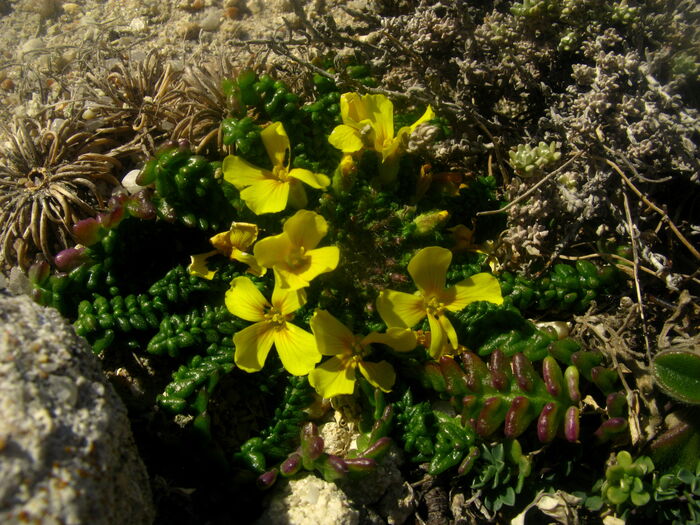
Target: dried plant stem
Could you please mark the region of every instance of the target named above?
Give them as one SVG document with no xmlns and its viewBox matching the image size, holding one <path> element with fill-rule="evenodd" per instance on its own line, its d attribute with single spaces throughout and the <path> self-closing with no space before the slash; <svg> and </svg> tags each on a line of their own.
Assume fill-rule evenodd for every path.
<svg viewBox="0 0 700 525">
<path fill-rule="evenodd" d="M 661 215 L 662 221 L 666 223 L 684 246 L 692 253 L 694 257 L 700 260 L 700 253 L 686 238 L 680 231 L 668 216 L 665 211 L 660 208 L 643 195 L 617 165 L 608 159 L 604 161 L 613 168 L 618 173 L 625 183 L 640 199 L 645 205 L 656 212 Z"/>
<path fill-rule="evenodd" d="M 651 354 L 650 345 L 647 333 L 647 327 L 645 315 L 640 281 L 639 280 L 639 260 L 637 246 L 637 238 L 638 240 L 637 230 L 633 224 L 627 194 L 623 188 L 623 199 L 628 231 L 630 236 L 633 258 L 633 276 L 637 298 L 640 318 L 642 325 L 647 359 L 650 364 L 651 360 Z"/>
</svg>

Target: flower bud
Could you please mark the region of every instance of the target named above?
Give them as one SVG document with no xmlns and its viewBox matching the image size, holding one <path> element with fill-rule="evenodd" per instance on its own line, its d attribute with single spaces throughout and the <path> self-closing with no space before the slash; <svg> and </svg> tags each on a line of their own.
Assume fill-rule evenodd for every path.
<svg viewBox="0 0 700 525">
<path fill-rule="evenodd" d="M 441 211 L 433 211 L 424 213 L 414 218 L 412 222 L 416 225 L 415 231 L 415 235 L 420 236 L 427 235 L 439 228 L 449 219 L 449 212 L 445 210 Z"/>
</svg>

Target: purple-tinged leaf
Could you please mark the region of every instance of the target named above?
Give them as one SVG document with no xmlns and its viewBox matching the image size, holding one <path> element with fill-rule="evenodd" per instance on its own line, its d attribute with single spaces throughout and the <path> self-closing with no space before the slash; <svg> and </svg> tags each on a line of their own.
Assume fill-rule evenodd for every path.
<svg viewBox="0 0 700 525">
<path fill-rule="evenodd" d="M 512 358 L 512 365 L 513 373 L 520 389 L 526 392 L 532 392 L 538 380 L 538 377 L 529 359 L 522 353 L 516 353 Z"/>
<path fill-rule="evenodd" d="M 603 393 L 608 394 L 614 391 L 618 378 L 618 374 L 613 370 L 600 366 L 596 366 L 591 369 L 591 380 Z"/>
<path fill-rule="evenodd" d="M 486 437 L 495 432 L 502 422 L 506 410 L 502 398 L 498 397 L 492 397 L 485 400 L 481 410 L 477 418 L 475 431 L 482 437 Z"/>
<path fill-rule="evenodd" d="M 79 221 L 74 224 L 72 230 L 77 242 L 85 246 L 90 246 L 96 243 L 101 239 L 103 226 L 102 226 L 101 221 L 96 218 L 90 217 Z"/>
<path fill-rule="evenodd" d="M 61 251 L 55 256 L 54 261 L 57 268 L 61 271 L 68 272 L 76 268 L 88 260 L 88 257 L 85 253 L 85 247 L 79 247 L 77 248 L 68 248 Z"/>
<path fill-rule="evenodd" d="M 298 472 L 301 468 L 302 464 L 302 459 L 299 453 L 294 452 L 285 459 L 280 466 L 280 471 L 281 475 L 287 477 L 292 476 Z"/>
<path fill-rule="evenodd" d="M 543 361 L 542 366 L 542 374 L 547 391 L 554 397 L 559 397 L 563 390 L 564 384 L 564 377 L 558 364 L 554 358 L 550 356 L 546 356 Z"/>
<path fill-rule="evenodd" d="M 628 426 L 627 419 L 620 417 L 616 417 L 608 420 L 601 424 L 599 428 L 594 433 L 597 439 L 601 442 L 607 442 L 612 438 L 621 434 L 627 430 Z"/>
<path fill-rule="evenodd" d="M 386 436 L 379 439 L 368 447 L 362 454 L 363 457 L 370 458 L 376 460 L 381 459 L 388 451 L 390 449 L 393 442 L 391 438 Z"/>
<path fill-rule="evenodd" d="M 553 402 L 548 402 L 543 408 L 539 416 L 537 426 L 537 431 L 538 439 L 543 443 L 547 443 L 552 441 L 556 435 L 559 424 L 559 420 L 560 410 L 559 405 Z"/>
<path fill-rule="evenodd" d="M 581 398 L 579 387 L 579 372 L 577 368 L 573 365 L 566 368 L 564 375 L 567 394 L 569 398 L 572 402 L 576 403 L 580 402 Z"/>
<path fill-rule="evenodd" d="M 424 366 L 424 375 L 432 389 L 438 392 L 446 392 L 447 388 L 447 384 L 443 375 L 440 365 L 434 361 L 429 361 Z"/>
<path fill-rule="evenodd" d="M 489 371 L 485 363 L 473 352 L 465 351 L 460 356 L 462 363 L 462 367 L 466 375 L 466 384 L 470 391 L 477 393 L 481 392 L 483 380 L 488 377 Z"/>
<path fill-rule="evenodd" d="M 573 443 L 578 441 L 580 431 L 579 418 L 579 409 L 575 406 L 570 406 L 565 413 L 564 422 L 564 433 L 565 437 L 568 441 Z"/>
<path fill-rule="evenodd" d="M 470 392 L 470 390 L 467 384 L 467 376 L 457 362 L 452 357 L 444 356 L 440 358 L 439 362 L 442 373 L 445 379 L 448 393 L 453 396 L 462 396 Z"/>
<path fill-rule="evenodd" d="M 473 467 L 480 454 L 479 449 L 475 446 L 471 446 L 468 453 L 465 457 L 460 464 L 458 468 L 458 475 L 465 475 L 469 473 Z"/>
<path fill-rule="evenodd" d="M 613 392 L 607 396 L 606 401 L 606 406 L 609 417 L 625 417 L 625 409 L 627 405 L 627 400 L 625 396 L 622 392 Z"/>
<path fill-rule="evenodd" d="M 489 368 L 491 375 L 491 385 L 497 390 L 502 392 L 506 390 L 509 384 L 510 361 L 500 349 L 496 349 L 491 354 L 489 362 Z"/>
<path fill-rule="evenodd" d="M 273 469 L 262 474 L 257 478 L 257 485 L 261 490 L 266 490 L 272 487 L 277 479 L 278 471 L 275 467 Z"/>
<path fill-rule="evenodd" d="M 530 410 L 531 404 L 529 400 L 523 396 L 519 396 L 513 399 L 508 410 L 505 417 L 504 428 L 504 433 L 506 437 L 515 438 L 523 433 L 533 418 L 533 415 Z"/>
</svg>

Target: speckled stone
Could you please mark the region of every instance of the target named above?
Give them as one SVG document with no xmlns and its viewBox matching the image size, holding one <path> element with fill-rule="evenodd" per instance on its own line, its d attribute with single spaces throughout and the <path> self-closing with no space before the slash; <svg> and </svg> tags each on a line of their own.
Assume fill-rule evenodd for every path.
<svg viewBox="0 0 700 525">
<path fill-rule="evenodd" d="M 124 405 L 102 375 L 99 362 L 86 343 L 75 335 L 72 329 L 55 310 L 38 306 L 25 296 L 13 296 L 0 288 L 0 436 L 0 523 L 85 524 L 147 524 L 153 521 L 154 509 L 146 471 L 136 449 Z"/>
</svg>

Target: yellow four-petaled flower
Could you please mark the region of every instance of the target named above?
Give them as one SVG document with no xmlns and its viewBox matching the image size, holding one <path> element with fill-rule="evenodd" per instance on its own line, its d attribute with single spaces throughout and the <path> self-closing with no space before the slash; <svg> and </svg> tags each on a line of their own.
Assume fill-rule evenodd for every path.
<svg viewBox="0 0 700 525">
<path fill-rule="evenodd" d="M 384 334 L 373 332 L 364 337 L 355 335 L 344 325 L 329 313 L 323 310 L 317 310 L 309 323 L 320 353 L 332 357 L 322 363 L 309 373 L 309 382 L 322 397 L 329 398 L 344 394 L 353 394 L 357 368 L 369 383 L 385 392 L 389 392 L 395 381 L 395 371 L 387 361 L 372 362 L 365 359 L 371 351 L 370 344 L 375 343 L 386 344 L 396 351 L 411 351 L 416 345 L 416 339 L 412 330 L 400 328 L 391 328 Z"/>
<path fill-rule="evenodd" d="M 361 96 L 357 93 L 346 93 L 341 96 L 340 102 L 341 116 L 343 123 L 334 129 L 328 139 L 331 144 L 345 153 L 354 153 L 364 149 L 374 150 L 381 156 L 380 173 L 380 181 L 384 184 L 390 184 L 395 180 L 399 166 L 398 162 L 407 145 L 408 138 L 417 126 L 434 118 L 435 115 L 430 105 L 418 120 L 411 125 L 403 127 L 394 135 L 393 103 L 383 95 L 373 95 L 367 94 Z"/>
<path fill-rule="evenodd" d="M 271 302 L 268 302 L 252 281 L 246 277 L 238 277 L 232 280 L 230 289 L 226 293 L 225 302 L 228 309 L 233 315 L 254 323 L 235 334 L 233 340 L 235 347 L 234 361 L 238 367 L 247 372 L 256 372 L 261 370 L 271 349 L 274 344 L 283 366 L 291 375 L 306 375 L 321 358 L 313 335 L 290 322 L 295 311 L 305 304 L 306 299 L 303 291 L 295 290 L 282 290 L 277 284 L 273 291 Z"/>
<path fill-rule="evenodd" d="M 314 173 L 309 170 L 297 168 L 290 169 L 290 141 L 281 122 L 274 122 L 261 131 L 261 138 L 273 167 L 269 170 L 254 166 L 239 156 L 229 155 L 224 159 L 222 168 L 224 179 L 240 190 L 240 196 L 251 210 L 257 215 L 282 211 L 290 204 L 296 208 L 304 208 L 308 202 L 303 183 L 317 189 L 324 189 L 331 183 L 327 175 Z"/>
<path fill-rule="evenodd" d="M 337 267 L 339 260 L 339 249 L 335 246 L 316 248 L 321 239 L 326 235 L 328 228 L 326 220 L 320 215 L 314 212 L 306 210 L 299 210 L 283 224 L 283 233 L 263 239 L 255 245 L 254 254 L 257 261 L 261 266 L 274 269 L 281 288 L 298 289 L 308 286 L 310 281 L 322 273 L 330 271 Z"/>
<path fill-rule="evenodd" d="M 441 247 L 434 246 L 420 249 L 408 264 L 408 271 L 418 289 L 415 295 L 391 290 L 382 291 L 377 300 L 377 309 L 384 322 L 390 327 L 412 328 L 427 316 L 430 328 L 430 344 L 429 353 L 434 358 L 438 359 L 446 346 L 456 349 L 458 344 L 456 331 L 445 314 L 446 311 L 458 312 L 470 303 L 476 301 L 488 301 L 500 305 L 503 301 L 498 280 L 490 274 L 480 273 L 463 280 L 451 287 L 445 289 L 447 269 L 452 259 L 451 251 Z"/>
</svg>

